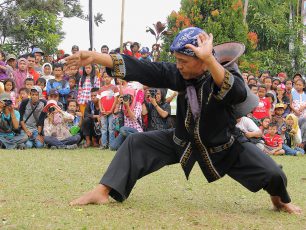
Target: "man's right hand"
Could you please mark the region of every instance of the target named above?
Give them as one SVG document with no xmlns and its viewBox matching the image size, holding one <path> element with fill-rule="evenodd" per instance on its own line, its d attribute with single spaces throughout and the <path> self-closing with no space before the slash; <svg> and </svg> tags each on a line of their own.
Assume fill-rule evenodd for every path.
<svg viewBox="0 0 306 230">
<path fill-rule="evenodd" d="M 27 130 L 26 133 L 28 137 L 32 137 L 33 133 L 31 131 Z"/>
<path fill-rule="evenodd" d="M 44 137 L 41 135 L 37 135 L 36 140 L 40 141 L 42 144 L 44 141 Z"/>
</svg>

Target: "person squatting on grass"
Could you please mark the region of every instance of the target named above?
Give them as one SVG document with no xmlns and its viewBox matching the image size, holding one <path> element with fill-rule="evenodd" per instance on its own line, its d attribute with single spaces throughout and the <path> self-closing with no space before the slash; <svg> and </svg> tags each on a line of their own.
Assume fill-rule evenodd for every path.
<svg viewBox="0 0 306 230">
<path fill-rule="evenodd" d="M 66 59 L 68 66 L 84 66 L 94 62 L 107 67 L 108 75 L 130 81 L 137 81 L 150 87 L 161 88 L 169 88 L 178 92 L 176 129 L 160 130 L 129 135 L 117 152 L 97 187 L 79 198 L 72 201 L 69 205 L 103 204 L 109 202 L 109 196 L 120 202 L 128 198 L 137 180 L 167 165 L 180 163 L 185 173 L 187 179 L 195 163 L 198 162 L 202 171 L 209 183 L 215 181 L 227 174 L 252 192 L 256 192 L 262 189 L 266 190 L 270 196 L 275 209 L 297 214 L 301 213 L 301 209 L 297 206 L 293 205 L 286 188 L 287 182 L 286 176 L 280 167 L 267 155 L 250 142 L 242 142 L 231 135 L 236 123 L 234 107 L 238 108 L 238 104 L 247 101 L 250 95 L 235 63 L 226 69 L 219 63 L 213 53 L 213 34 L 207 35 L 202 29 L 191 27 L 183 30 L 176 36 L 170 48 L 176 59 L 176 64 L 160 62 L 142 62 L 132 57 L 118 54 L 110 55 L 87 51 L 81 51 L 71 56 Z"/>
</svg>

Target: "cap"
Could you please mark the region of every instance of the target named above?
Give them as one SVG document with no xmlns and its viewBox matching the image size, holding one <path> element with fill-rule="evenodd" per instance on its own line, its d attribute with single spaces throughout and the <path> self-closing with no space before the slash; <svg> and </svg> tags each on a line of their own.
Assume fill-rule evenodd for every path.
<svg viewBox="0 0 306 230">
<path fill-rule="evenodd" d="M 145 54 L 149 53 L 149 48 L 147 47 L 143 47 L 140 51 L 141 54 Z"/>
<path fill-rule="evenodd" d="M 59 95 L 59 94 L 58 90 L 54 89 L 52 89 L 49 91 L 49 95 Z"/>
<path fill-rule="evenodd" d="M 15 55 L 13 54 L 9 54 L 7 57 L 6 61 L 10 60 L 11 59 L 17 60 L 15 59 L 17 59 Z"/>
<path fill-rule="evenodd" d="M 39 48 L 33 48 L 32 52 L 33 54 L 36 53 L 42 53 L 40 54 L 44 55 L 44 52 Z"/>
<path fill-rule="evenodd" d="M 1 93 L 0 96 L 0 101 L 2 102 L 6 100 L 10 100 L 10 95 L 7 93 Z"/>
<path fill-rule="evenodd" d="M 278 89 L 286 90 L 284 89 L 286 88 L 285 85 L 282 83 L 278 85 L 277 88 Z"/>
<path fill-rule="evenodd" d="M 275 109 L 280 108 L 284 108 L 286 106 L 282 103 L 278 103 L 275 105 Z"/>
<path fill-rule="evenodd" d="M 42 111 L 44 112 L 48 112 L 48 109 L 51 107 L 55 107 L 59 110 L 60 110 L 62 109 L 58 106 L 56 101 L 54 100 L 50 100 L 48 101 L 47 102 L 47 103 L 45 107 L 44 107 Z"/>
<path fill-rule="evenodd" d="M 41 87 L 40 87 L 36 85 L 32 87 L 31 90 L 31 91 L 35 91 L 39 93 L 39 97 L 41 97 L 42 93 L 42 91 Z"/>
</svg>

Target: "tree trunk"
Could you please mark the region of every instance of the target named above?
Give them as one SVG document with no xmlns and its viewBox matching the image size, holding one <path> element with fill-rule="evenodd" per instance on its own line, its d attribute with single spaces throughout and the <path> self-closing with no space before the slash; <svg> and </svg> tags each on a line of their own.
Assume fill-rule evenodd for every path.
<svg viewBox="0 0 306 230">
<path fill-rule="evenodd" d="M 246 23 L 246 19 L 248 10 L 248 5 L 249 1 L 247 0 L 244 1 L 244 7 L 243 14 L 244 18 L 243 16 L 243 22 Z"/>
</svg>

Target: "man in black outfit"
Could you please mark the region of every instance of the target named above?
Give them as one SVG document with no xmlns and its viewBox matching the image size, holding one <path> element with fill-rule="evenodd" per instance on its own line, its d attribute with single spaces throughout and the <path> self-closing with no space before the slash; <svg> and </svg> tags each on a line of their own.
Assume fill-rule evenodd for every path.
<svg viewBox="0 0 306 230">
<path fill-rule="evenodd" d="M 138 179 L 159 169 L 166 165 L 180 163 L 188 179 L 193 166 L 197 162 L 209 183 L 219 179 L 227 174 L 248 189 L 253 192 L 263 189 L 269 193 L 275 209 L 297 214 L 301 213 L 301 209 L 292 204 L 286 189 L 287 180 L 283 171 L 271 158 L 262 152 L 253 144 L 247 142 L 243 143 L 231 135 L 236 123 L 234 107 L 247 100 L 247 92 L 244 81 L 235 65 L 226 69 L 218 62 L 214 55 L 212 34 L 208 35 L 199 28 L 191 27 L 183 30 L 177 35 L 170 48 L 176 59 L 176 64 L 171 63 L 143 62 L 129 56 L 117 54 L 112 55 L 100 54 L 94 52 L 82 51 L 66 59 L 68 66 L 82 66 L 92 63 L 97 63 L 107 67 L 108 75 L 130 81 L 138 81 L 147 86 L 158 88 L 169 88 L 178 92 L 176 129 L 147 132 L 130 135 L 117 152 L 98 186 L 91 191 L 70 203 L 71 205 L 102 204 L 107 203 L 110 196 L 121 202 L 129 196 Z"/>
</svg>

